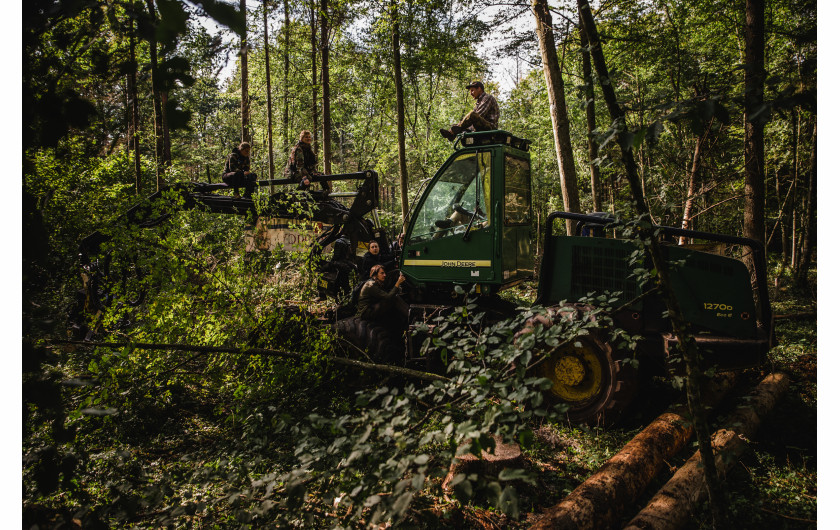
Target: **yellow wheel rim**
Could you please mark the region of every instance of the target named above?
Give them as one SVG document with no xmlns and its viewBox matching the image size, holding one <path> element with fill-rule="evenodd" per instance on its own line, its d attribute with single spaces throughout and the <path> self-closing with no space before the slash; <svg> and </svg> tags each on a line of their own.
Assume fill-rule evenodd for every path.
<svg viewBox="0 0 840 530">
<path fill-rule="evenodd" d="M 597 397 L 602 389 L 602 376 L 603 366 L 595 347 L 587 342 L 581 342 L 580 348 L 569 345 L 554 354 L 539 367 L 540 375 L 552 381 L 551 393 L 572 406 L 583 404 Z"/>
</svg>

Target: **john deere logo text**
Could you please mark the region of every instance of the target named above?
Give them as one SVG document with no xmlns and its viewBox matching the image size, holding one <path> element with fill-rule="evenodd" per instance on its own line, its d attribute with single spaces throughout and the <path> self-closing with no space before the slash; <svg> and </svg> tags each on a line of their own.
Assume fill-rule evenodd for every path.
<svg viewBox="0 0 840 530">
<path fill-rule="evenodd" d="M 403 262 L 405 266 L 431 266 L 436 267 L 459 268 L 491 267 L 492 265 L 491 260 L 436 260 L 414 259 L 407 259 Z"/>
<path fill-rule="evenodd" d="M 444 261 L 440 262 L 442 267 L 476 267 L 476 261 Z"/>
</svg>

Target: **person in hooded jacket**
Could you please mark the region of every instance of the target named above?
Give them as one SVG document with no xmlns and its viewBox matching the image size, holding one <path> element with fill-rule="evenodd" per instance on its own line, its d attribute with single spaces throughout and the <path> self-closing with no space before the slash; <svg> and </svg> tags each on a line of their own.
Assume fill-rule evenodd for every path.
<svg viewBox="0 0 840 530">
<path fill-rule="evenodd" d="M 238 147 L 234 147 L 226 161 L 224 173 L 222 177 L 223 182 L 229 186 L 234 188 L 234 198 L 240 199 L 239 188 L 244 187 L 245 191 L 244 198 L 250 198 L 253 192 L 256 187 L 257 175 L 250 171 L 250 153 L 251 147 L 248 142 L 242 142 Z"/>
<path fill-rule="evenodd" d="M 309 130 L 304 130 L 300 133 L 298 142 L 292 148 L 284 172 L 285 178 L 299 179 L 300 183 L 298 189 L 305 190 L 311 185 L 312 177 L 323 175 L 316 168 L 317 162 L 317 158 L 312 148 L 312 136 Z M 323 182 L 322 185 L 325 190 L 329 191 L 329 187 L 327 182 Z"/>
</svg>

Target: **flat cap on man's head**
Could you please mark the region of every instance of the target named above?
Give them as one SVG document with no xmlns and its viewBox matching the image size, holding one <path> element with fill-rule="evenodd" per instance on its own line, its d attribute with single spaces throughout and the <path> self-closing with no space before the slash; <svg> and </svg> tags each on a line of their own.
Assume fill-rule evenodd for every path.
<svg viewBox="0 0 840 530">
<path fill-rule="evenodd" d="M 466 88 L 479 88 L 484 89 L 484 84 L 480 81 L 473 81 L 468 85 L 467 84 Z"/>
</svg>

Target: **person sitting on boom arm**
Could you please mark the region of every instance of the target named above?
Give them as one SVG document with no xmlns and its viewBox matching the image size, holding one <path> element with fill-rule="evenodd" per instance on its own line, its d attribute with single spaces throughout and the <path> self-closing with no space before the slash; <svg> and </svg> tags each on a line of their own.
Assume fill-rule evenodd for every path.
<svg viewBox="0 0 840 530">
<path fill-rule="evenodd" d="M 231 153 L 227 158 L 224 173 L 222 177 L 223 182 L 229 186 L 234 188 L 234 198 L 240 198 L 239 190 L 240 186 L 245 188 L 244 198 L 249 199 L 256 187 L 257 175 L 250 171 L 250 153 L 251 147 L 248 142 L 242 142 L 238 147 L 234 147 Z"/>
<path fill-rule="evenodd" d="M 313 177 L 323 175 L 316 168 L 317 162 L 317 158 L 312 148 L 312 136 L 309 130 L 304 130 L 300 133 L 298 142 L 292 148 L 284 172 L 285 178 L 299 179 L 299 183 L 298 190 L 305 190 L 309 189 Z M 329 182 L 322 182 L 322 186 L 325 191 L 330 191 Z"/>
</svg>

